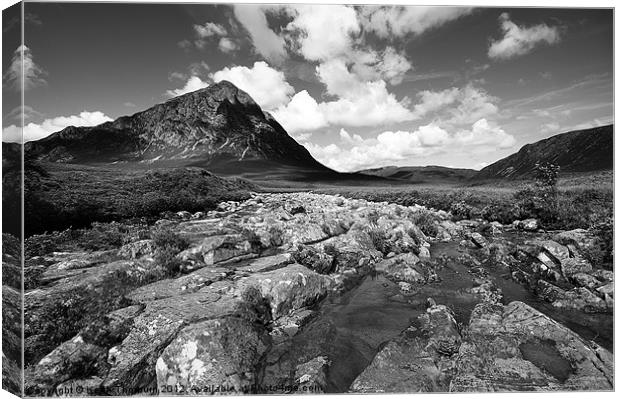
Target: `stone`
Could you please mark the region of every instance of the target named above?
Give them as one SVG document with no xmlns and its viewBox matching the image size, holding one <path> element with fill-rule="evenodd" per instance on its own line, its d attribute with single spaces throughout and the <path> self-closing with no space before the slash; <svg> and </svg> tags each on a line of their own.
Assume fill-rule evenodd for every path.
<svg viewBox="0 0 620 399">
<path fill-rule="evenodd" d="M 405 393 L 447 391 L 449 387 L 450 359 L 459 349 L 461 338 L 454 317 L 448 308 L 442 305 L 435 305 L 427 309 L 426 313 L 418 317 L 415 323 L 406 330 L 397 338 L 390 341 L 379 351 L 370 364 L 355 380 L 350 387 L 350 391 L 356 393 Z"/>
<path fill-rule="evenodd" d="M 388 278 L 394 281 L 412 283 L 422 283 L 426 281 L 422 268 L 415 266 L 419 264 L 419 259 L 416 255 L 409 253 L 395 256 L 377 263 L 374 267 L 376 271 L 383 274 Z"/>
<path fill-rule="evenodd" d="M 506 306 L 485 303 L 477 305 L 472 314 L 455 364 L 456 372 L 450 384 L 450 392 L 544 391 L 565 390 L 613 390 L 613 361 L 610 353 L 592 342 L 587 342 L 572 331 L 522 302 L 512 302 Z"/>
<path fill-rule="evenodd" d="M 521 221 L 517 221 L 513 222 L 513 226 L 517 228 L 517 229 L 521 229 L 527 231 L 537 231 L 540 227 L 539 221 L 537 219 L 529 218 L 531 219 L 526 219 Z"/>
<path fill-rule="evenodd" d="M 431 257 L 429 249 L 426 247 L 420 247 L 418 256 L 422 259 L 428 259 Z"/>
<path fill-rule="evenodd" d="M 402 282 L 402 281 L 398 283 L 398 284 L 400 291 L 404 293 L 410 293 L 413 289 L 412 285 L 406 282 Z"/>
<path fill-rule="evenodd" d="M 97 396 L 105 396 L 110 395 L 101 388 L 101 386 L 103 379 L 97 376 L 91 376 L 93 377 L 78 379 L 74 379 L 66 381 L 58 385 L 54 390 L 56 396 L 63 397 L 74 397 Z"/>
<path fill-rule="evenodd" d="M 72 339 L 63 343 L 43 358 L 36 364 L 32 375 L 25 380 L 25 391 L 31 395 L 36 395 L 50 390 L 60 383 L 71 379 L 73 375 L 88 373 L 94 373 L 105 365 L 107 356 L 105 348 L 99 346 L 85 341 L 81 335 L 77 335 Z"/>
<path fill-rule="evenodd" d="M 304 265 L 310 269 L 322 274 L 328 274 L 334 269 L 335 263 L 334 256 L 329 255 L 318 249 L 311 246 L 300 244 L 292 255 L 293 259 L 298 263 Z"/>
<path fill-rule="evenodd" d="M 206 265 L 211 265 L 237 257 L 253 253 L 252 245 L 241 235 L 222 235 L 220 236 L 213 236 L 204 238 L 198 245 L 195 245 L 183 251 L 177 255 L 183 262 L 197 263 L 202 263 Z"/>
<path fill-rule="evenodd" d="M 565 278 L 569 278 L 576 274 L 581 273 L 588 273 L 592 272 L 592 265 L 586 260 L 582 258 L 570 258 L 564 260 L 561 265 L 562 272 Z"/>
<path fill-rule="evenodd" d="M 574 309 L 580 310 L 589 313 L 600 313 L 611 312 L 604 299 L 602 299 L 591 291 L 583 287 L 578 287 L 564 292 L 562 296 L 553 301 L 552 305 L 557 308 Z"/>
<path fill-rule="evenodd" d="M 120 248 L 118 252 L 118 256 L 128 259 L 136 259 L 141 257 L 146 256 L 152 257 L 155 252 L 155 248 L 154 241 L 150 239 L 146 239 L 129 243 L 124 245 Z"/>
<path fill-rule="evenodd" d="M 296 335 L 298 331 L 312 319 L 316 314 L 316 312 L 306 308 L 302 308 L 294 311 L 291 314 L 279 317 L 278 319 L 274 321 L 273 328 L 270 334 L 276 344 Z"/>
<path fill-rule="evenodd" d="M 297 393 L 304 394 L 314 394 L 326 392 L 327 386 L 327 373 L 330 363 L 328 359 L 324 356 L 319 356 L 297 366 L 295 372 L 295 382 L 299 388 Z"/>
<path fill-rule="evenodd" d="M 294 262 L 290 253 L 279 254 L 253 259 L 235 265 L 235 269 L 237 270 L 254 273 L 272 271 L 283 267 Z"/>
<path fill-rule="evenodd" d="M 487 246 L 488 245 L 488 241 L 479 233 L 472 233 L 471 236 L 471 240 L 477 247 L 482 248 Z"/>
<path fill-rule="evenodd" d="M 589 274 L 583 273 L 576 273 L 571 275 L 570 279 L 575 285 L 588 288 L 588 289 L 593 290 L 602 285 L 601 281 Z"/>
<path fill-rule="evenodd" d="M 247 320 L 230 317 L 199 322 L 184 329 L 164 350 L 156 363 L 157 384 L 162 395 L 177 394 L 213 394 L 212 387 L 217 387 L 224 393 L 238 393 L 249 392 L 257 382 L 256 369 L 261 357 L 266 352 L 266 332 Z M 169 393 L 167 387 L 180 388 Z"/>
<path fill-rule="evenodd" d="M 192 218 L 192 214 L 190 212 L 186 211 L 178 211 L 180 212 L 176 212 L 176 216 L 181 219 L 186 220 Z"/>
<path fill-rule="evenodd" d="M 614 297 L 614 285 L 613 283 L 609 283 L 605 285 L 598 288 L 596 291 L 604 295 L 609 295 L 612 297 Z"/>
<path fill-rule="evenodd" d="M 319 274 L 299 264 L 293 264 L 284 268 L 264 273 L 258 273 L 242 279 L 238 281 L 238 286 L 252 286 L 257 288 L 270 305 L 272 317 L 277 318 L 281 316 L 286 315 L 290 312 L 313 304 L 325 297 L 331 288 L 333 282 L 329 277 Z"/>
</svg>

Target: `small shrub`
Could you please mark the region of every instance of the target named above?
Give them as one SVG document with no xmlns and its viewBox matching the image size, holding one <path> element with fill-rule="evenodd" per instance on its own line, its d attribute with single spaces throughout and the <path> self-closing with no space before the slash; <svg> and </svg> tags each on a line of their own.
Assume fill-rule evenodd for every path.
<svg viewBox="0 0 620 399">
<path fill-rule="evenodd" d="M 155 254 L 154 259 L 157 264 L 166 270 L 169 275 L 175 275 L 180 271 L 181 261 L 175 256 L 189 246 L 189 242 L 173 231 L 169 228 L 160 228 L 153 231 L 151 238 L 153 239 L 155 247 Z"/>
<path fill-rule="evenodd" d="M 450 212 L 452 215 L 453 220 L 458 221 L 458 220 L 471 219 L 474 212 L 473 207 L 469 205 L 463 201 L 459 201 L 454 203 L 450 206 Z"/>
<path fill-rule="evenodd" d="M 431 212 L 423 211 L 415 213 L 412 217 L 412 222 L 418 226 L 423 233 L 427 236 L 432 237 L 436 237 L 439 232 L 437 224 L 435 223 L 437 219 Z"/>
<path fill-rule="evenodd" d="M 603 221 L 592 226 L 592 231 L 597 239 L 600 250 L 600 254 L 599 258 L 601 263 L 602 263 L 606 266 L 611 265 L 613 266 L 613 234 L 614 236 L 613 228 L 614 230 L 613 218 L 610 217 Z"/>
<path fill-rule="evenodd" d="M 270 241 L 271 246 L 277 247 L 283 245 L 284 243 L 284 231 L 282 227 L 275 225 L 277 226 L 270 226 L 268 230 Z"/>
<path fill-rule="evenodd" d="M 323 247 L 323 251 L 327 254 L 331 256 L 335 257 L 338 255 L 338 251 L 335 246 L 336 245 L 330 244 L 325 244 Z"/>
<path fill-rule="evenodd" d="M 247 240 L 250 244 L 252 248 L 253 252 L 259 252 L 263 247 L 263 245 L 260 238 L 253 230 L 246 228 L 244 228 L 241 233 L 241 234 L 245 240 Z"/>
<path fill-rule="evenodd" d="M 385 231 L 381 229 L 377 228 L 369 228 L 368 233 L 372 241 L 374 247 L 379 251 L 385 254 L 389 253 L 390 251 L 388 240 L 388 238 Z"/>
</svg>

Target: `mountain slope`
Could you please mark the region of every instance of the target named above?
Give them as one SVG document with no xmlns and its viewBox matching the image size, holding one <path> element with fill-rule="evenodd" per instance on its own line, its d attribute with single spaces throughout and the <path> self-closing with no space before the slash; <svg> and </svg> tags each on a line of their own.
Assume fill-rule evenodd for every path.
<svg viewBox="0 0 620 399">
<path fill-rule="evenodd" d="M 613 170 L 613 124 L 594 128 L 563 133 L 522 147 L 518 152 L 496 162 L 482 169 L 473 178 L 477 180 L 507 178 L 512 179 L 531 177 L 532 173 L 537 162 L 550 162 L 560 166 L 561 174 L 572 172 L 585 172 L 605 170 Z"/>
<path fill-rule="evenodd" d="M 374 176 L 419 183 L 425 182 L 436 183 L 440 182 L 451 183 L 464 181 L 475 175 L 477 171 L 470 169 L 459 169 L 432 165 L 430 166 L 409 166 L 405 167 L 391 166 L 362 170 L 357 173 Z"/>
<path fill-rule="evenodd" d="M 26 144 L 26 151 L 42 161 L 86 164 L 124 162 L 139 162 L 148 163 L 164 161 L 185 161 L 193 163 L 200 161 L 202 166 L 208 167 L 212 163 L 236 161 L 262 160 L 316 170 L 331 171 L 314 159 L 306 149 L 291 138 L 272 116 L 263 112 L 250 96 L 229 82 L 223 81 L 209 87 L 174 98 L 131 116 L 127 116 L 93 127 L 68 127 L 43 139 Z"/>
</svg>

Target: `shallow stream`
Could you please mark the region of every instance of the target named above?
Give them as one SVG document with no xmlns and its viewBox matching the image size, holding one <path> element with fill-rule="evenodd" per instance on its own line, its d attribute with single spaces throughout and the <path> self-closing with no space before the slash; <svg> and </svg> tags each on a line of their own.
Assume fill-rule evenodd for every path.
<svg viewBox="0 0 620 399">
<path fill-rule="evenodd" d="M 366 277 L 360 285 L 340 296 L 329 297 L 321 305 L 316 318 L 294 337 L 287 356 L 302 359 L 320 355 L 327 356 L 331 362 L 328 372 L 328 384 L 327 391 L 331 393 L 346 392 L 354 380 L 370 363 L 383 344 L 397 336 L 425 311 L 427 298 L 432 297 L 437 303 L 446 305 L 452 309 L 458 322 L 466 325 L 474 307 L 480 300 L 465 290 L 474 286 L 471 275 L 465 266 L 456 261 L 458 244 L 451 242 L 435 244 L 431 249 L 431 256 L 445 255 L 450 257 L 445 266 L 436 271 L 442 281 L 422 286 L 415 295 L 403 296 L 397 285 L 382 276 Z M 613 352 L 613 319 L 611 315 L 583 313 L 556 309 L 549 304 L 539 300 L 523 286 L 513 281 L 505 270 L 487 270 L 491 279 L 502 289 L 505 304 L 514 301 L 524 302 L 563 324 L 588 340 L 593 340 Z"/>
</svg>

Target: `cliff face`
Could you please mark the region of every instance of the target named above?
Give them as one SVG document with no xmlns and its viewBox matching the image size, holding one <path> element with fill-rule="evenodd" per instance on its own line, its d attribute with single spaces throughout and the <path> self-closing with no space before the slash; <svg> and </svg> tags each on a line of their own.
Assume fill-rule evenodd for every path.
<svg viewBox="0 0 620 399">
<path fill-rule="evenodd" d="M 125 161 L 155 162 L 159 161 L 197 158 L 202 161 L 208 161 L 217 157 L 240 160 L 265 160 L 290 165 L 322 169 L 327 169 L 315 160 L 304 147 L 299 144 L 268 114 L 262 111 L 250 96 L 229 82 L 223 81 L 203 89 L 180 96 L 154 106 L 144 111 L 93 127 L 68 127 L 39 141 L 27 143 L 26 150 L 41 160 L 56 162 L 87 163 Z"/>
</svg>

